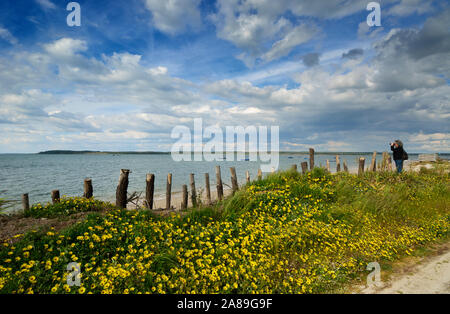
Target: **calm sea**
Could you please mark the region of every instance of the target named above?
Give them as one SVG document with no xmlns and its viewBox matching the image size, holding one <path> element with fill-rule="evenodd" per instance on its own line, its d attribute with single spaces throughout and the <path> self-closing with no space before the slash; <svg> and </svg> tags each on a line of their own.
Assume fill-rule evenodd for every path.
<svg viewBox="0 0 450 314">
<path fill-rule="evenodd" d="M 121 169 L 131 169 L 128 192 L 143 191 L 145 187 L 146 173 L 155 173 L 155 198 L 160 198 L 164 195 L 167 173 L 173 173 L 172 191 L 175 193 L 180 192 L 183 184 L 189 185 L 189 174 L 194 172 L 196 179 L 196 187 L 201 190 L 204 186 L 204 173 L 210 173 L 211 187 L 215 187 L 215 166 L 220 164 L 222 171 L 222 179 L 225 185 L 231 185 L 229 167 L 235 167 L 240 184 L 245 181 L 245 171 L 250 171 L 251 178 L 256 177 L 260 162 L 241 161 L 229 162 L 225 161 L 207 162 L 174 162 L 169 154 L 145 154 L 140 155 L 126 154 L 60 154 L 56 155 L 34 154 L 0 154 L 0 198 L 19 201 L 10 210 L 21 208 L 20 201 L 22 193 L 29 193 L 30 204 L 50 202 L 50 192 L 56 189 L 60 190 L 61 195 L 78 196 L 83 195 L 83 182 L 86 177 L 92 178 L 95 198 L 112 202 L 115 198 L 115 191 Z M 309 160 L 308 155 L 296 154 L 280 154 L 279 169 L 286 170 L 296 163 L 301 170 L 300 163 Z M 350 169 L 356 169 L 358 157 L 366 157 L 366 165 L 371 159 L 371 155 L 358 154 L 341 155 L 341 163 L 346 159 Z M 327 158 L 331 161 L 331 169 L 335 169 L 334 155 L 316 155 L 315 164 L 325 166 Z M 418 155 L 410 154 L 410 160 L 418 159 Z M 381 159 L 380 153 L 377 160 Z"/>
</svg>

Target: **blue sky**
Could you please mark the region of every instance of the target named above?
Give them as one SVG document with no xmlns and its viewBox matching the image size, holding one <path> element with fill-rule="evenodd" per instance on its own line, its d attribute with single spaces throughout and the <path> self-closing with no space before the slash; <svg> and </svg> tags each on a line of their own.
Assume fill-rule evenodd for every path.
<svg viewBox="0 0 450 314">
<path fill-rule="evenodd" d="M 383 151 L 390 141 L 401 138 L 410 152 L 449 152 L 450 10 L 447 1 L 415 0 L 381 0 L 382 27 L 369 27 L 366 22 L 368 1 L 219 0 L 215 1 L 179 0 L 78 1 L 81 7 L 81 27 L 69 27 L 66 23 L 68 0 L 3 0 L 0 6 L 0 153 L 35 152 L 52 149 L 133 150 L 169 150 L 174 141 L 169 135 L 176 124 L 192 127 L 193 119 L 202 117 L 205 125 L 229 126 L 276 125 L 280 126 L 280 149 L 302 151 L 312 146 L 321 151 Z"/>
</svg>

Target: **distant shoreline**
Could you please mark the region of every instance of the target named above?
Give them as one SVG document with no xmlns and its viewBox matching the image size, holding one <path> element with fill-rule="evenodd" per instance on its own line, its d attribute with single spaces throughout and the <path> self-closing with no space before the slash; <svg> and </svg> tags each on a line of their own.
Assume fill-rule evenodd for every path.
<svg viewBox="0 0 450 314">
<path fill-rule="evenodd" d="M 102 154 L 125 155 L 168 155 L 172 152 L 154 151 L 99 151 L 81 150 L 83 151 L 69 150 L 50 150 L 48 151 L 43 151 L 36 154 L 43 155 L 59 155 L 86 154 Z M 353 155 L 357 154 L 366 155 L 371 155 L 373 152 L 324 152 L 316 151 L 315 154 L 318 155 Z M 282 155 L 309 155 L 309 152 L 305 151 L 280 151 L 279 154 Z M 436 153 L 439 155 L 449 155 L 450 153 Z M 193 154 L 202 154 L 202 152 L 193 152 Z M 415 155 L 421 154 L 423 153 L 409 153 Z M 227 152 L 223 152 L 224 155 Z M 215 154 L 214 152 L 210 154 Z M 233 153 L 238 153 L 237 151 Z M 248 152 L 245 154 L 249 154 Z"/>
<path fill-rule="evenodd" d="M 60 154 L 156 154 L 163 155 L 170 154 L 170 152 L 155 152 L 151 151 L 143 152 L 135 152 L 131 151 L 127 152 L 127 151 L 123 152 L 103 151 L 82 151 L 62 150 L 52 150 L 48 151 L 45 151 L 37 153 L 42 155 L 47 154 L 55 155 Z"/>
</svg>

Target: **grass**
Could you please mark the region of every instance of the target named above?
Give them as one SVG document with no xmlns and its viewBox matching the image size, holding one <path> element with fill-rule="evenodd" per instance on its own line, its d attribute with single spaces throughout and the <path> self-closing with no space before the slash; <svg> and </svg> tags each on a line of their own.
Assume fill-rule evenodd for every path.
<svg viewBox="0 0 450 314">
<path fill-rule="evenodd" d="M 11 206 L 12 201 L 6 200 L 2 198 L 0 198 L 0 214 L 4 214 L 3 213 L 7 208 Z"/>
<path fill-rule="evenodd" d="M 98 213 L 90 214 L 86 220 L 60 232 L 30 232 L 14 245 L 4 242 L 0 249 L 0 293 L 325 293 L 332 292 L 367 273 L 365 269 L 369 262 L 377 261 L 386 265 L 428 244 L 448 237 L 450 228 L 450 182 L 448 172 L 441 169 L 419 173 L 368 173 L 361 177 L 344 173 L 331 175 L 319 168 L 305 175 L 292 171 L 276 173 L 247 185 L 233 196 L 215 205 L 165 217 L 157 216 L 148 211 L 110 209 L 103 215 Z M 30 214 L 38 217 L 68 214 L 82 210 L 108 207 L 102 203 L 74 207 L 75 201 L 67 200 L 56 206 L 50 205 L 45 209 L 34 207 Z M 69 262 L 81 263 L 82 287 L 71 287 L 66 284 L 66 267 Z"/>
<path fill-rule="evenodd" d="M 39 203 L 32 206 L 27 210 L 26 209 L 23 213 L 25 217 L 42 218 L 53 218 L 67 216 L 77 213 L 86 212 L 97 211 L 101 211 L 108 207 L 111 207 L 111 205 L 101 201 L 92 198 L 88 199 L 80 197 L 76 197 L 72 198 L 63 196 L 59 202 L 54 204 L 49 203 L 43 206 Z"/>
</svg>

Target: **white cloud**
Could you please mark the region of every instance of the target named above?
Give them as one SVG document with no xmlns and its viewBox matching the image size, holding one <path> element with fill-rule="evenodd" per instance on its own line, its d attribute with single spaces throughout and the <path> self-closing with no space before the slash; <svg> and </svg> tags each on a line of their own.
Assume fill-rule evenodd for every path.
<svg viewBox="0 0 450 314">
<path fill-rule="evenodd" d="M 56 7 L 54 3 L 52 1 L 48 0 L 37 0 L 35 1 L 45 9 L 56 9 Z"/>
<path fill-rule="evenodd" d="M 50 44 L 44 45 L 46 51 L 50 54 L 57 57 L 71 57 L 78 52 L 87 51 L 87 43 L 84 41 L 75 39 L 67 38 L 62 38 L 57 40 Z"/>
<path fill-rule="evenodd" d="M 218 0 L 218 13 L 209 17 L 216 25 L 218 37 L 231 42 L 245 52 L 237 56 L 248 66 L 252 66 L 257 58 L 262 58 L 266 61 L 271 61 L 286 55 L 295 47 L 310 40 L 316 31 L 311 27 L 309 28 L 304 25 L 295 25 L 282 15 L 289 10 L 289 7 L 283 7 L 284 1 L 279 2 L 275 1 L 248 1 L 226 0 Z M 269 43 L 272 47 L 268 49 L 266 47 Z"/>
<path fill-rule="evenodd" d="M 12 45 L 14 45 L 18 44 L 18 40 L 13 36 L 9 30 L 0 26 L 0 39 L 2 39 L 8 42 Z"/>
<path fill-rule="evenodd" d="M 388 10 L 386 14 L 396 16 L 402 16 L 402 17 L 411 15 L 415 13 L 421 15 L 432 11 L 433 9 L 432 5 L 433 1 L 427 0 L 401 0 L 400 2 Z"/>
<path fill-rule="evenodd" d="M 259 55 L 262 51 L 262 45 L 267 41 L 272 39 L 278 34 L 286 30 L 291 27 L 291 23 L 287 20 L 283 18 L 278 18 L 271 15 L 253 14 L 245 12 L 236 12 L 235 8 L 240 6 L 236 6 L 236 1 L 220 1 L 220 6 L 219 15 L 214 18 L 218 27 L 217 37 L 230 41 L 238 47 L 247 51 L 254 55 Z"/>
<path fill-rule="evenodd" d="M 201 17 L 199 8 L 200 0 L 168 0 L 164 1 L 156 0 L 144 0 L 146 7 L 152 14 L 153 18 L 153 22 L 156 28 L 165 33 L 173 35 L 179 34 L 186 31 L 189 28 L 197 31 L 201 25 Z"/>
<path fill-rule="evenodd" d="M 271 49 L 261 57 L 266 61 L 271 61 L 279 58 L 285 56 L 290 53 L 292 49 L 301 44 L 307 42 L 317 34 L 317 30 L 313 28 L 309 27 L 305 25 L 299 25 L 286 34 L 286 36 L 273 44 Z"/>
<path fill-rule="evenodd" d="M 413 134 L 408 137 L 408 140 L 421 150 L 437 152 L 448 151 L 450 144 L 450 133 L 437 133 L 425 134 L 422 132 Z"/>
<path fill-rule="evenodd" d="M 216 26 L 218 37 L 231 42 L 244 51 L 236 57 L 243 61 L 248 67 L 252 67 L 258 60 L 272 61 L 288 55 L 294 48 L 312 40 L 319 30 L 312 23 L 310 17 L 321 19 L 339 19 L 366 10 L 367 1 L 361 0 L 352 1 L 340 0 L 315 1 L 301 0 L 291 1 L 287 0 L 217 0 L 217 13 L 209 16 Z M 308 19 L 308 27 L 301 23 L 302 19 Z M 383 3 L 391 3 L 398 0 L 387 0 Z M 367 32 L 360 27 L 360 34 Z"/>
<path fill-rule="evenodd" d="M 167 74 L 168 70 L 167 68 L 162 66 L 157 66 L 159 67 L 149 69 L 148 72 L 153 75 L 163 75 Z"/>
</svg>

